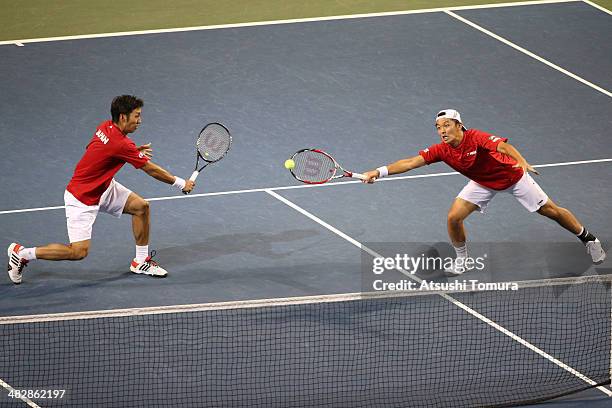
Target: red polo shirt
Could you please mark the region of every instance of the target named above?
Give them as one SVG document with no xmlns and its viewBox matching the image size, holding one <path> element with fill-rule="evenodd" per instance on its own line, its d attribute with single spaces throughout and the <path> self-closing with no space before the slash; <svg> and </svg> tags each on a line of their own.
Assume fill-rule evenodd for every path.
<svg viewBox="0 0 612 408">
<path fill-rule="evenodd" d="M 524 174 L 520 167 L 513 167 L 517 162 L 509 156 L 496 151 L 498 144 L 509 140 L 475 129 L 468 129 L 464 134 L 464 138 L 456 148 L 444 143 L 436 144 L 418 152 L 423 157 L 427 164 L 443 161 L 458 172 L 486 187 L 496 190 L 504 190 L 518 182 Z"/>
<path fill-rule="evenodd" d="M 109 120 L 100 124 L 86 148 L 85 153 L 76 166 L 74 173 L 66 189 L 83 204 L 90 205 L 97 205 L 103 193 L 109 186 L 115 174 L 122 168 L 125 163 L 129 163 L 138 169 L 145 165 L 149 159 L 138 150 L 134 142 L 124 134 Z"/>
</svg>

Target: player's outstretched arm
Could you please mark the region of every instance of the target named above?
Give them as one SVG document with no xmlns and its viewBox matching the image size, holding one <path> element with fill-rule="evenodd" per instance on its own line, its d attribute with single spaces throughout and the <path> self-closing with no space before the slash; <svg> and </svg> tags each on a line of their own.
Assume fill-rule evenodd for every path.
<svg viewBox="0 0 612 408">
<path fill-rule="evenodd" d="M 192 180 L 184 180 L 179 177 L 173 175 L 169 172 L 160 166 L 156 164 L 149 160 L 141 169 L 150 176 L 156 179 L 165 183 L 170 184 L 179 188 L 184 192 L 191 192 L 195 184 Z"/>
<path fill-rule="evenodd" d="M 423 166 L 426 164 L 425 160 L 422 156 L 418 155 L 413 157 L 402 159 L 395 162 L 386 166 L 381 167 L 377 169 L 366 172 L 364 174 L 366 178 L 364 181 L 366 183 L 372 183 L 379 178 L 386 177 L 387 175 L 398 174 L 406 172 Z"/>
<path fill-rule="evenodd" d="M 538 171 L 533 168 L 524 158 L 516 148 L 510 144 L 505 142 L 500 142 L 497 146 L 497 151 L 503 154 L 506 154 L 518 162 L 514 167 L 521 167 L 525 173 L 528 171 L 539 175 Z"/>
</svg>

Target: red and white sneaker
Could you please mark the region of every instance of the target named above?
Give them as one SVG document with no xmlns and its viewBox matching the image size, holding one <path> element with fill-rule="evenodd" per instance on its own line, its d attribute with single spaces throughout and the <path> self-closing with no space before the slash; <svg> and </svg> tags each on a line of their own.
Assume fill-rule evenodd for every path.
<svg viewBox="0 0 612 408">
<path fill-rule="evenodd" d="M 151 254 L 144 261 L 139 263 L 135 259 L 131 262 L 130 271 L 137 274 L 142 274 L 162 278 L 167 276 L 167 271 L 159 266 L 157 262 L 152 260 L 156 253 L 156 251 L 151 251 Z"/>
<path fill-rule="evenodd" d="M 22 276 L 23 268 L 29 263 L 26 259 L 19 256 L 19 251 L 24 248 L 20 244 L 16 243 L 12 243 L 8 248 L 7 254 L 8 256 L 8 273 L 9 277 L 14 284 L 20 284 L 22 281 Z"/>
</svg>

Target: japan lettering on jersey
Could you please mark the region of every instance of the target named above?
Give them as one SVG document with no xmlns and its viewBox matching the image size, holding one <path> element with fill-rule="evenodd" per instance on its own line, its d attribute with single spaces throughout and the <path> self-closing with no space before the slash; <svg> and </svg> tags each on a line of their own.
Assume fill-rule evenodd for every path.
<svg viewBox="0 0 612 408">
<path fill-rule="evenodd" d="M 109 140 L 109 138 L 101 131 L 103 130 L 98 129 L 95 134 L 104 144 L 108 144 Z"/>
<path fill-rule="evenodd" d="M 140 151 L 132 140 L 121 132 L 111 121 L 105 121 L 97 128 L 89 143 L 83 156 L 76 166 L 74 173 L 67 187 L 68 191 L 81 202 L 87 205 L 97 205 L 103 193 L 107 189 L 116 173 L 122 168 L 125 163 L 129 163 L 138 169 L 145 165 L 149 159 Z"/>
<path fill-rule="evenodd" d="M 496 190 L 504 190 L 519 181 L 523 174 L 522 168 L 514 167 L 516 161 L 509 156 L 496 151 L 500 142 L 506 142 L 507 138 L 500 137 L 475 129 L 470 129 L 464 132 L 464 138 L 458 146 L 453 147 L 445 143 L 436 144 L 418 152 L 428 164 L 443 161 L 460 173 L 486 187 Z"/>
</svg>

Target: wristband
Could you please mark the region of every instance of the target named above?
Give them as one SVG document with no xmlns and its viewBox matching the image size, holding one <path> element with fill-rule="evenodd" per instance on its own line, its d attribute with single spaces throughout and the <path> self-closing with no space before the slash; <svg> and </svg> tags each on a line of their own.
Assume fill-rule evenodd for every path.
<svg viewBox="0 0 612 408">
<path fill-rule="evenodd" d="M 178 188 L 181 190 L 183 190 L 185 188 L 186 182 L 185 180 L 179 177 L 175 177 L 175 182 L 174 180 L 173 186 Z"/>
<path fill-rule="evenodd" d="M 379 178 L 383 178 L 387 176 L 389 174 L 387 166 L 383 166 L 376 169 L 379 173 Z"/>
</svg>

